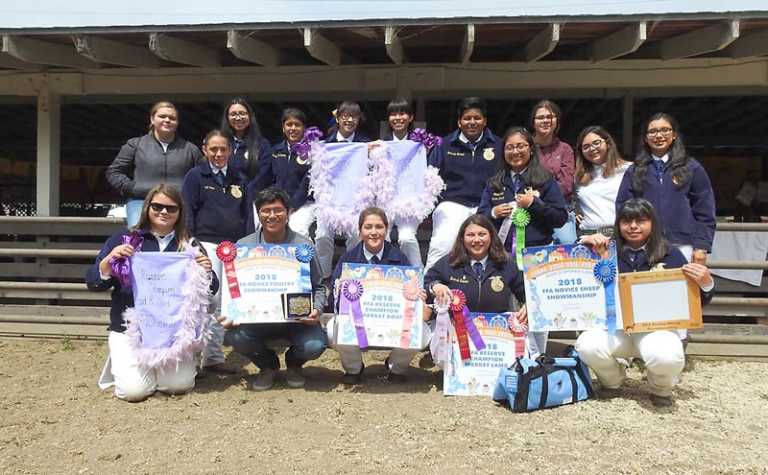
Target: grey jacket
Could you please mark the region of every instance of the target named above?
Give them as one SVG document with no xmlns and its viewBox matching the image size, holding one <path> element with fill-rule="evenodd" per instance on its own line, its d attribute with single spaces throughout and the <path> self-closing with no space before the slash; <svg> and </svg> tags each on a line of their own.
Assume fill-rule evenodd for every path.
<svg viewBox="0 0 768 475">
<path fill-rule="evenodd" d="M 166 151 L 155 137 L 150 133 L 146 135 L 128 140 L 105 172 L 106 179 L 115 190 L 128 199 L 143 199 L 148 191 L 157 184 L 164 183 L 172 184 L 181 190 L 183 179 L 187 172 L 203 161 L 203 156 L 198 147 L 177 135 Z"/>
<path fill-rule="evenodd" d="M 314 307 L 322 314 L 326 303 L 327 295 L 326 285 L 322 281 L 322 275 L 319 262 L 316 254 L 310 262 L 310 276 L 313 292 L 313 299 Z M 276 244 L 308 244 L 314 247 L 312 242 L 304 236 L 293 231 L 287 227 L 287 233 L 284 242 Z M 257 232 L 249 234 L 237 241 L 237 245 L 244 245 L 267 244 L 263 239 L 262 231 L 260 228 Z"/>
</svg>

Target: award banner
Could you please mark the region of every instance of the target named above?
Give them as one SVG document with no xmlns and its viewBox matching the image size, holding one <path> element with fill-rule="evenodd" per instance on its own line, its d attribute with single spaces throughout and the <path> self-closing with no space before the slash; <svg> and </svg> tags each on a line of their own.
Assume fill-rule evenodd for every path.
<svg viewBox="0 0 768 475">
<path fill-rule="evenodd" d="M 522 355 L 525 350 L 525 333 L 514 333 L 510 330 L 509 318 L 515 315 L 511 313 L 494 314 L 490 313 L 469 313 L 469 318 L 478 330 L 485 344 L 485 348 L 478 351 L 474 346 L 470 345 L 471 358 L 463 360 L 455 330 L 451 328 L 450 335 L 452 350 L 450 358 L 445 364 L 443 382 L 443 395 L 472 396 L 490 396 L 493 391 L 500 369 L 512 365 L 517 357 Z"/>
<path fill-rule="evenodd" d="M 590 247 L 579 244 L 535 247 L 525 248 L 522 252 L 526 301 L 530 331 L 561 331 L 584 330 L 599 328 L 611 331 L 621 327 L 621 308 L 619 301 L 618 288 L 615 284 L 617 264 L 616 259 L 615 242 L 611 241 L 607 258 L 602 260 Z"/>
<path fill-rule="evenodd" d="M 222 314 L 238 323 L 265 323 L 290 321 L 292 315 L 298 318 L 311 312 L 312 298 L 312 288 L 310 274 L 310 262 L 315 250 L 307 244 L 256 244 L 252 245 L 237 245 L 236 256 L 230 261 L 233 265 L 225 270 L 225 277 L 222 281 Z"/>
<path fill-rule="evenodd" d="M 358 264 L 344 263 L 342 269 L 342 274 L 337 284 L 339 310 L 334 320 L 335 329 L 334 334 L 335 344 L 359 346 L 363 348 L 370 346 L 376 347 L 421 349 L 423 333 L 423 302 L 419 297 L 419 292 L 423 285 L 423 273 L 416 267 Z"/>
<path fill-rule="evenodd" d="M 142 347 L 152 349 L 167 348 L 172 345 L 174 338 L 182 323 L 180 311 L 185 299 L 181 289 L 188 278 L 188 264 L 192 258 L 190 254 L 173 252 L 149 253 L 138 252 L 131 259 L 131 267 L 133 280 L 134 310 L 138 316 L 138 324 L 141 335 Z"/>
</svg>

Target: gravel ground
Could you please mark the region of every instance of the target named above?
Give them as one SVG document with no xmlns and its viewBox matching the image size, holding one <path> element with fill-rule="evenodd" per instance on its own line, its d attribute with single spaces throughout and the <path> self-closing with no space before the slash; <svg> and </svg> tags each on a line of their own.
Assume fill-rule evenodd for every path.
<svg viewBox="0 0 768 475">
<path fill-rule="evenodd" d="M 95 382 L 106 354 L 106 343 L 60 340 L 0 339 L 0 471 L 6 473 L 419 473 L 566 473 L 768 473 L 768 386 L 765 363 L 697 361 L 675 393 L 674 407 L 655 410 L 647 399 L 641 374 L 633 370 L 620 398 L 597 400 L 529 414 L 514 414 L 484 398 L 444 397 L 440 390 L 441 372 L 412 368 L 408 384 L 392 385 L 382 379 L 384 352 L 366 353 L 366 383 L 356 389 L 340 385 L 342 373 L 337 355 L 332 349 L 306 367 L 309 382 L 304 390 L 288 390 L 282 383 L 269 392 L 256 393 L 246 390 L 246 376 L 257 370 L 234 356 L 231 361 L 243 365 L 243 375 L 204 377 L 191 394 L 174 397 L 158 395 L 140 404 L 117 401 L 110 392 L 99 392 Z"/>
</svg>

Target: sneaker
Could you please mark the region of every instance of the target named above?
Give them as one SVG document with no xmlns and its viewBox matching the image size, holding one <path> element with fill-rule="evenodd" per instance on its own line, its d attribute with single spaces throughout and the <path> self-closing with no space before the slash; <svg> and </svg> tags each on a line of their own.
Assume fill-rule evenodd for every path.
<svg viewBox="0 0 768 475">
<path fill-rule="evenodd" d="M 387 358 L 384 363 L 386 371 L 386 381 L 393 383 L 403 383 L 407 382 L 407 378 L 405 375 L 393 373 L 389 364 L 389 358 Z"/>
<path fill-rule="evenodd" d="M 665 407 L 669 407 L 673 405 L 673 399 L 669 396 L 661 396 L 653 394 L 650 394 L 650 399 L 654 407 L 660 408 Z"/>
<path fill-rule="evenodd" d="M 289 387 L 294 388 L 301 388 L 305 386 L 306 379 L 303 375 L 302 368 L 300 367 L 288 367 L 286 373 L 286 383 Z"/>
<path fill-rule="evenodd" d="M 262 391 L 270 389 L 274 384 L 276 372 L 275 370 L 266 368 L 268 369 L 262 369 L 256 377 L 252 380 L 251 385 L 251 389 L 255 391 Z"/>
</svg>

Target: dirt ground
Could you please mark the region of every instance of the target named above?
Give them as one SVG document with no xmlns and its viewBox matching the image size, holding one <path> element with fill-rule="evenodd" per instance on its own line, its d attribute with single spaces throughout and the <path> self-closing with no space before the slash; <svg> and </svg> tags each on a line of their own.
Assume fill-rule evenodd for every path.
<svg viewBox="0 0 768 475">
<path fill-rule="evenodd" d="M 109 391 L 100 393 L 95 383 L 106 354 L 105 342 L 0 339 L 0 473 L 383 473 L 559 473 L 768 473 L 768 365 L 763 363 L 698 361 L 675 393 L 675 406 L 659 410 L 649 404 L 639 372 L 634 371 L 620 398 L 597 400 L 529 414 L 514 414 L 484 398 L 443 397 L 439 372 L 417 368 L 415 360 L 408 384 L 394 385 L 382 380 L 384 352 L 366 353 L 367 377 L 365 385 L 350 389 L 341 385 L 342 370 L 336 353 L 330 350 L 307 366 L 308 385 L 304 390 L 290 390 L 282 384 L 262 394 L 246 390 L 246 376 L 257 370 L 236 357 L 232 361 L 243 365 L 243 376 L 209 376 L 199 380 L 194 393 L 175 397 L 157 395 L 138 405 L 117 401 Z"/>
</svg>

